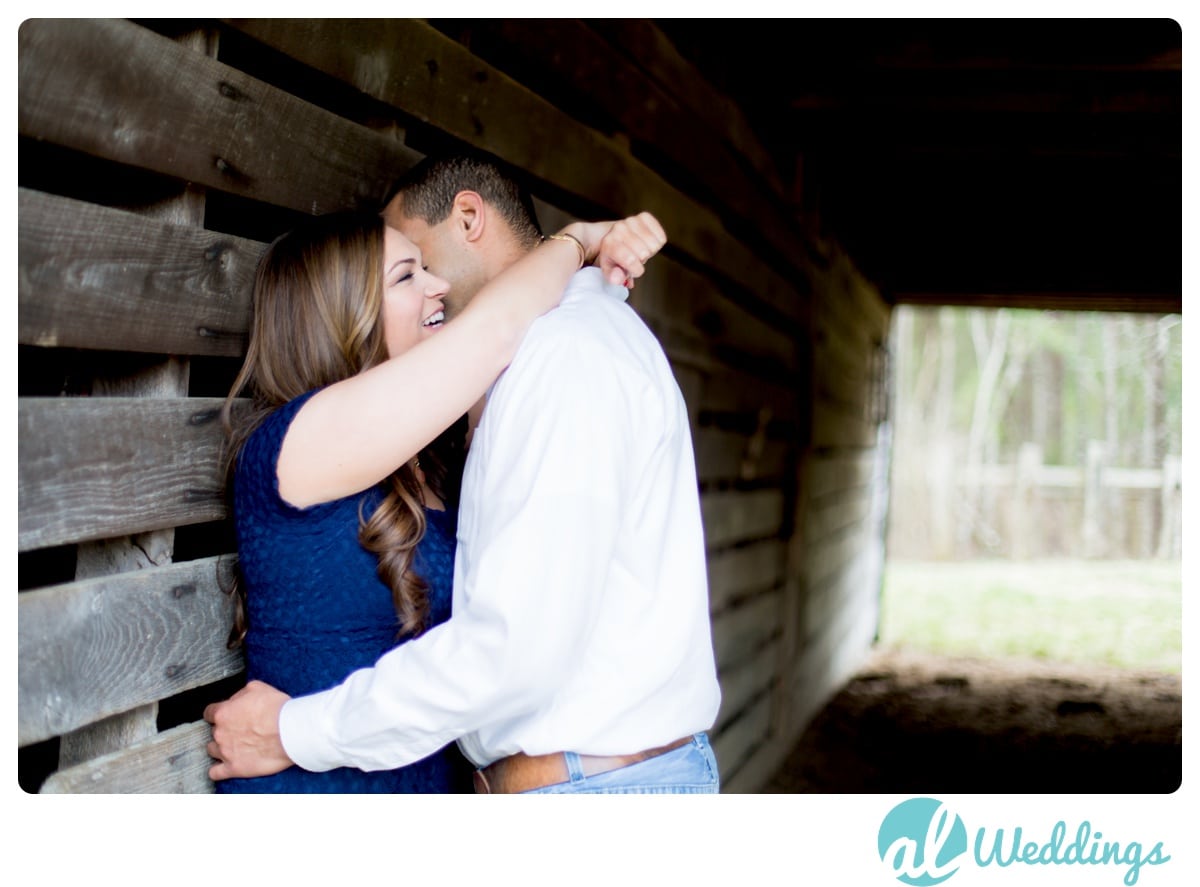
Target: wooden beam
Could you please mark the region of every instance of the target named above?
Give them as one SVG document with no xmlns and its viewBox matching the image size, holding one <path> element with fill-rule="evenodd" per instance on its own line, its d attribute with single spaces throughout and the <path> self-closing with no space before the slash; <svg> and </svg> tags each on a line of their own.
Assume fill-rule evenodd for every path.
<svg viewBox="0 0 1200 887">
<path fill-rule="evenodd" d="M 736 105 L 715 91 L 687 61 L 645 21 L 620 25 L 565 19 L 488 19 L 438 24 L 451 34 L 460 26 L 470 50 L 540 93 L 568 98 L 559 107 L 586 106 L 589 118 L 606 115 L 621 136 L 629 139 L 635 157 L 645 145 L 675 185 L 709 204 L 711 194 L 722 209 L 746 223 L 787 262 L 807 248 L 795 217 L 781 207 L 782 186 Z M 656 64 L 621 40 L 630 32 L 653 44 Z M 728 115 L 716 121 L 714 104 L 724 109 Z M 737 140 L 748 154 L 732 147 Z M 668 79 L 659 83 L 656 73 Z"/>
<path fill-rule="evenodd" d="M 250 292 L 255 265 L 263 248 L 261 243 L 180 224 L 175 224 L 75 200 L 19 188 L 18 223 L 18 339 L 20 344 L 178 354 L 240 356 L 244 350 L 249 319 Z"/>
<path fill-rule="evenodd" d="M 145 742 L 52 774 L 43 784 L 41 793 L 154 794 L 188 794 L 213 793 L 213 784 L 206 774 L 213 761 L 208 757 L 205 747 L 211 736 L 209 725 L 202 721 L 179 726 L 164 732 Z"/>
<path fill-rule="evenodd" d="M 21 593 L 18 597 L 18 745 L 38 742 L 110 716 L 241 672 L 241 656 L 224 646 L 233 620 L 233 597 L 222 590 L 231 587 L 234 557 L 222 556 L 82 580 Z"/>
<path fill-rule="evenodd" d="M 778 171 L 758 137 L 756 129 L 747 119 L 737 101 L 714 88 L 704 74 L 682 55 L 668 37 L 653 22 L 642 19 L 610 19 L 590 19 L 587 25 L 606 37 L 612 46 L 619 48 L 638 65 L 644 67 L 655 81 L 678 102 L 700 118 L 712 132 L 721 133 L 739 156 L 745 158 L 776 193 L 786 193 Z"/>
<path fill-rule="evenodd" d="M 18 400 L 18 538 L 19 551 L 221 519 L 226 515 L 223 484 L 218 465 L 223 439 L 218 413 L 223 401 L 217 398 L 141 399 L 143 398 L 27 398 Z"/>
<path fill-rule="evenodd" d="M 657 173 L 633 158 L 619 144 L 576 121 L 423 22 L 395 20 L 256 20 L 230 20 L 229 24 L 261 42 L 339 80 L 474 147 L 486 150 L 537 178 L 619 216 L 642 210 L 652 211 L 664 225 L 673 246 L 712 267 L 785 316 L 797 320 L 804 315 L 807 288 L 804 272 L 794 270 L 785 276 L 765 266 L 758 255 L 729 236 L 719 215 L 667 184 Z"/>
<path fill-rule="evenodd" d="M 378 207 L 395 177 L 421 156 L 391 139 L 313 105 L 130 22 L 119 20 L 28 19 L 20 25 L 18 37 L 18 130 L 21 135 L 50 142 L 100 157 L 310 214 L 354 207 Z"/>
</svg>

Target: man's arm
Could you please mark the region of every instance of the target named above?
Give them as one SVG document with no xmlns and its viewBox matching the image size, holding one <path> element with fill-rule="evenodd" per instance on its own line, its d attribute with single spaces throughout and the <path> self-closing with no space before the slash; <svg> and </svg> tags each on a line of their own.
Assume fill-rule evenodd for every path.
<svg viewBox="0 0 1200 887">
<path fill-rule="evenodd" d="M 293 761 L 311 771 L 349 765 L 370 771 L 398 767 L 420 759 L 465 734 L 536 709 L 553 695 L 595 622 L 620 518 L 619 503 L 628 427 L 621 408 L 628 398 L 608 371 L 596 379 L 597 360 L 582 360 L 577 343 L 555 342 L 528 353 L 501 383 L 516 389 L 493 402 L 478 433 L 504 436 L 488 442 L 493 458 L 485 472 L 474 545 L 458 554 L 454 616 L 450 621 L 387 653 L 374 668 L 359 670 L 331 691 L 289 700 L 262 684 L 244 691 L 245 698 L 215 711 L 216 727 L 225 727 L 213 750 L 226 764 L 214 767 L 213 777 L 275 772 Z M 273 710 L 277 727 L 267 724 Z"/>
</svg>

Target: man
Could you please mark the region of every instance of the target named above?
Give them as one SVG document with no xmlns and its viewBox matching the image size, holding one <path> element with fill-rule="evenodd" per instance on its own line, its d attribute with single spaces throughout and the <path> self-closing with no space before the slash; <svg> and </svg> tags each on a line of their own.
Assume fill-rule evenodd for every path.
<svg viewBox="0 0 1200 887">
<path fill-rule="evenodd" d="M 345 765 L 371 770 L 404 766 L 455 740 L 475 766 L 478 792 L 718 791 L 717 768 L 706 736 L 720 701 L 710 634 L 705 559 L 692 445 L 684 403 L 661 346 L 623 300 L 628 293 L 593 267 L 576 273 L 559 307 L 533 323 L 513 361 L 478 410 L 462 485 L 452 618 L 325 692 L 295 699 L 255 682 L 226 702 L 209 706 L 204 717 L 214 723 L 212 778 L 271 774 L 292 764 L 319 771 Z M 420 164 L 404 179 L 384 216 L 418 246 L 427 264 L 452 283 L 445 305 L 450 319 L 489 280 L 541 241 L 528 199 L 490 163 L 472 157 Z"/>
</svg>

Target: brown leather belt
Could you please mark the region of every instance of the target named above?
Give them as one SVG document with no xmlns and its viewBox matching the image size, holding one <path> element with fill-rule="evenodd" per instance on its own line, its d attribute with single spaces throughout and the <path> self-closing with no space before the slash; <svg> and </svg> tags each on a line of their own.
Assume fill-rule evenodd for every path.
<svg viewBox="0 0 1200 887">
<path fill-rule="evenodd" d="M 570 776 L 563 752 L 532 756 L 520 753 L 498 760 L 485 768 L 474 772 L 474 785 L 476 793 L 518 793 L 570 781 Z M 627 755 L 613 756 L 578 755 L 584 776 L 597 775 L 647 760 L 678 748 L 693 740 L 688 736 L 663 746 Z"/>
</svg>

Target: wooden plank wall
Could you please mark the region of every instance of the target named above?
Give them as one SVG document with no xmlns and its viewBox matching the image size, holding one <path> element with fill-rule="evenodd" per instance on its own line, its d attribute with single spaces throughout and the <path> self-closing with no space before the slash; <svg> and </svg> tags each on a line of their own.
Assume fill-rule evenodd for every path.
<svg viewBox="0 0 1200 887">
<path fill-rule="evenodd" d="M 650 209 L 665 223 L 672 244 L 636 289 L 632 301 L 662 340 L 690 406 L 708 547 L 713 625 L 724 699 L 713 736 L 727 791 L 754 791 L 767 779 L 813 714 L 861 659 L 874 634 L 886 501 L 886 305 L 837 247 L 800 228 L 782 201 L 783 186 L 736 108 L 710 89 L 649 22 L 495 21 L 471 24 L 373 20 L 163 22 L 28 20 L 19 31 L 19 757 L 27 792 L 206 792 L 203 705 L 240 685 L 241 659 L 226 647 L 233 546 L 216 468 L 221 435 L 214 416 L 244 347 L 250 275 L 263 245 L 303 214 L 379 203 L 393 178 L 430 150 L 466 145 L 490 151 L 528 178 L 544 224 Z"/>
</svg>

